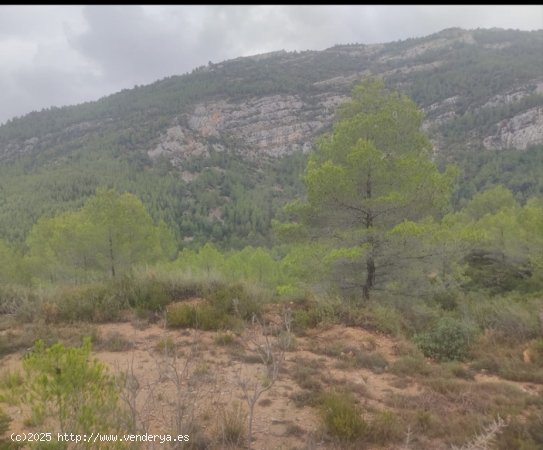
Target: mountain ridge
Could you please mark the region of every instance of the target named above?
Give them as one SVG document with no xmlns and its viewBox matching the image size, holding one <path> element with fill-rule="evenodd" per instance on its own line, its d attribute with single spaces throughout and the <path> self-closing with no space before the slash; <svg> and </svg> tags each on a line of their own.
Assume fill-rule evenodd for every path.
<svg viewBox="0 0 543 450">
<path fill-rule="evenodd" d="M 202 242 L 212 238 L 218 241 L 237 233 L 242 241 L 249 234 L 242 221 L 252 222 L 256 234 L 247 242 L 259 244 L 269 235 L 271 221 L 282 204 L 301 190 L 300 175 L 303 168 L 303 155 L 311 151 L 316 137 L 331 128 L 337 106 L 348 99 L 353 85 L 367 74 L 383 77 L 388 86 L 408 94 L 427 115 L 423 126 L 434 146 L 436 163 L 457 162 L 464 171 L 457 202 L 498 181 L 502 174 L 489 175 L 487 165 L 499 159 L 502 167 L 514 166 L 523 174 L 513 173 L 505 183 L 522 198 L 543 192 L 540 180 L 529 170 L 539 163 L 538 152 L 543 143 L 543 30 L 527 32 L 511 30 L 465 30 L 452 28 L 425 37 L 380 44 L 345 44 L 318 51 L 287 52 L 279 51 L 228 60 L 196 68 L 190 73 L 165 78 L 145 86 L 136 86 L 92 102 L 34 112 L 0 126 L 0 190 L 4 195 L 4 212 L 0 212 L 0 237 L 21 242 L 32 223 L 44 214 L 52 214 L 77 207 L 102 184 L 139 195 L 156 220 L 165 220 L 182 240 L 200 235 Z M 32 198 L 37 188 L 42 198 Z"/>
</svg>

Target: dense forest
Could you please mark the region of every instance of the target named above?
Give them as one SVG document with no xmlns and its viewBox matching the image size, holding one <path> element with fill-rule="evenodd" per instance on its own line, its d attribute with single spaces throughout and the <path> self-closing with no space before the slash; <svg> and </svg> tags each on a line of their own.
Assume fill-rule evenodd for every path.
<svg viewBox="0 0 543 450">
<path fill-rule="evenodd" d="M 195 69 L 192 73 L 168 78 L 147 86 L 140 86 L 87 104 L 46 110 L 10 120 L 0 128 L 0 202 L 0 237 L 20 248 L 38 217 L 78 209 L 100 186 L 108 186 L 120 192 L 131 192 L 141 199 L 155 221 L 163 220 L 172 229 L 180 248 L 193 242 L 196 247 L 210 240 L 220 247 L 241 249 L 244 245 L 270 244 L 271 240 L 271 221 L 285 203 L 302 194 L 301 179 L 307 156 L 306 152 L 290 150 L 281 157 L 249 156 L 251 145 L 229 128 L 207 136 L 191 129 L 194 106 L 213 99 L 226 99 L 237 108 L 243 108 L 247 99 L 286 96 L 303 103 L 301 111 L 311 120 L 319 112 L 321 95 L 348 96 L 353 83 L 369 72 L 382 75 L 391 89 L 399 89 L 409 95 L 426 113 L 428 133 L 434 145 L 434 160 L 442 167 L 449 163 L 458 165 L 461 179 L 454 196 L 455 206 L 464 205 L 475 193 L 499 184 L 507 186 L 521 202 L 534 195 L 541 195 L 541 141 L 528 141 L 520 153 L 517 148 L 489 149 L 483 145 L 484 138 L 507 129 L 515 118 L 542 108 L 543 98 L 538 87 L 543 69 L 540 53 L 543 37 L 540 32 L 450 29 L 429 37 L 375 46 L 354 45 L 338 46 L 319 52 L 278 52 L 259 58 L 242 58 Z M 185 134 L 194 132 L 196 143 L 207 150 L 200 154 L 163 155 L 151 157 L 151 149 L 160 144 L 163 134 L 173 124 L 179 124 Z M 263 115 L 256 127 L 266 128 L 271 119 Z M 303 142 L 313 141 L 317 135 L 308 133 Z M 518 135 L 528 135 L 528 130 L 520 129 Z"/>
<path fill-rule="evenodd" d="M 5 405 L 17 405 L 30 414 L 24 425 L 35 428 L 49 424 L 80 433 L 149 430 L 129 398 L 128 374 L 121 384 L 88 355 L 99 339 L 87 332 L 81 347 L 65 347 L 58 331 L 66 324 L 101 324 L 126 321 L 163 321 L 164 329 L 192 329 L 216 333 L 215 344 L 225 347 L 249 339 L 264 370 L 250 397 L 248 383 L 237 380 L 247 412 L 234 432 L 230 427 L 234 416 L 224 416 L 220 433 L 181 418 L 171 431 L 188 431 L 200 439 L 182 448 L 251 448 L 256 401 L 282 377 L 292 376 L 301 390 L 293 403 L 318 411 L 322 441 L 331 448 L 440 448 L 474 448 L 483 437 L 497 449 L 542 449 L 543 319 L 543 153 L 542 143 L 499 151 L 482 147 L 481 140 L 496 123 L 527 109 L 541 106 L 541 95 L 533 91 L 514 106 L 498 106 L 485 115 L 477 109 L 498 91 L 541 75 L 541 34 L 477 30 L 471 35 L 482 47 L 459 41 L 446 46 L 451 62 L 413 80 L 403 71 L 403 55 L 414 47 L 434 42 L 436 37 L 388 44 L 364 59 L 352 57 L 365 46 L 340 46 L 323 52 L 281 53 L 259 60 L 244 58 L 197 69 L 191 74 L 164 80 L 88 104 L 31 114 L 0 126 L 0 358 L 25 350 L 24 373 L 0 375 L 0 448 L 21 448 L 2 436 L 12 420 Z M 175 116 L 205 96 L 226 95 L 236 98 L 282 92 L 309 96 L 317 82 L 350 71 L 364 70 L 372 64 L 388 77 L 367 76 L 347 87 L 350 97 L 335 109 L 333 122 L 315 137 L 312 151 L 250 158 L 243 150 L 247 144 L 207 135 L 207 152 L 175 161 L 165 155 L 152 159 L 146 151 Z M 365 389 L 327 387 L 312 365 L 281 373 L 284 355 L 309 333 L 337 325 L 395 339 L 395 360 L 387 361 L 368 340 L 369 347 L 325 347 L 320 354 L 338 359 L 338 368 L 394 377 L 399 388 L 416 383 L 435 400 L 423 405 L 400 393 L 380 403 Z M 458 88 L 466 89 L 451 121 L 424 127 L 425 107 L 458 94 Z M 258 324 L 265 324 L 273 306 L 283 314 L 276 333 L 262 333 L 263 342 L 244 337 Z M 537 396 L 512 384 L 475 384 L 480 374 L 533 389 Z M 412 66 L 432 62 L 438 48 L 415 56 Z M 39 135 L 26 151 L 10 151 Z M 447 30 L 437 37 L 457 36 L 458 30 Z M 50 448 L 69 448 L 57 441 Z M 174 344 L 163 341 L 163 353 Z M 442 147 L 436 154 L 432 138 Z M 199 379 L 207 374 L 200 366 Z"/>
</svg>

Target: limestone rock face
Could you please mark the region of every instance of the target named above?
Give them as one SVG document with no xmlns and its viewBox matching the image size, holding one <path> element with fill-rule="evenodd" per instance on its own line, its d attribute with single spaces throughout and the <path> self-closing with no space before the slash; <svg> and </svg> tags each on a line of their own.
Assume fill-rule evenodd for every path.
<svg viewBox="0 0 543 450">
<path fill-rule="evenodd" d="M 536 107 L 515 116 L 510 119 L 499 122 L 497 126 L 498 130 L 496 134 L 484 138 L 483 143 L 485 148 L 499 150 L 509 148 L 513 148 L 523 150 L 529 146 L 539 144 L 543 142 L 543 107 Z"/>
<path fill-rule="evenodd" d="M 179 121 L 188 124 L 185 128 L 178 125 L 168 128 L 160 137 L 158 145 L 147 153 L 152 158 L 165 154 L 173 160 L 193 155 L 205 154 L 210 147 L 221 152 L 225 147 L 217 142 L 228 142 L 249 157 L 267 156 L 277 157 L 297 151 L 308 152 L 311 148 L 314 137 L 320 133 L 332 123 L 334 113 L 338 104 L 347 100 L 347 96 L 326 93 L 304 100 L 295 95 L 277 95 L 251 98 L 242 102 L 233 102 L 226 100 L 211 101 L 197 104 L 192 111 Z"/>
<path fill-rule="evenodd" d="M 292 52 L 282 51 L 240 58 L 195 69 L 194 73 L 161 81 L 149 86 L 127 91 L 87 106 L 75 107 L 69 112 L 47 111 L 31 114 L 12 127 L 0 127 L 0 161 L 12 161 L 19 157 L 43 154 L 48 158 L 62 157 L 80 149 L 104 147 L 123 155 L 132 153 L 155 160 L 165 158 L 175 165 L 194 156 L 205 155 L 212 151 L 235 151 L 248 158 L 273 158 L 299 151 L 310 151 L 318 135 L 331 128 L 338 105 L 348 100 L 352 86 L 367 74 L 381 76 L 390 87 L 410 94 L 426 114 L 423 127 L 433 143 L 435 152 L 445 156 L 457 150 L 510 149 L 521 151 L 533 145 L 543 144 L 543 70 L 537 50 L 543 39 L 541 33 L 501 33 L 450 29 L 431 36 L 386 44 L 347 44 L 320 51 Z M 512 47 L 519 49 L 526 67 L 509 65 Z M 489 82 L 481 85 L 481 77 Z"/>
</svg>

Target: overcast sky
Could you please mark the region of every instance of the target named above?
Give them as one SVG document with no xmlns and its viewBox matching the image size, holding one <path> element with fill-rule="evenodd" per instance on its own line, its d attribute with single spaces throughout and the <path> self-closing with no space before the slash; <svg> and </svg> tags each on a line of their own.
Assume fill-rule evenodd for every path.
<svg viewBox="0 0 543 450">
<path fill-rule="evenodd" d="M 58 6 L 0 6 L 0 124 L 10 118 L 48 107 L 80 103 L 98 98 L 138 84 L 147 84 L 170 75 L 185 73 L 210 61 L 216 63 L 227 59 L 278 50 L 321 50 L 337 44 L 354 43 L 370 44 L 424 36 L 453 26 L 468 29 L 494 27 L 527 30 L 543 29 L 543 6 L 530 5 L 438 6 L 379 6 L 375 5 L 315 6 Z"/>
</svg>

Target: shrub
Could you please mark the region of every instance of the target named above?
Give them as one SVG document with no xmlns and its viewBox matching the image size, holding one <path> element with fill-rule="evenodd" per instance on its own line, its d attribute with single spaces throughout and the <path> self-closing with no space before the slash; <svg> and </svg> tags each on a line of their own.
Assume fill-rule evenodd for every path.
<svg viewBox="0 0 543 450">
<path fill-rule="evenodd" d="M 224 333 L 220 332 L 215 336 L 214 341 L 215 344 L 221 346 L 230 346 L 235 344 L 236 342 L 235 337 L 232 333 L 228 333 L 228 332 Z"/>
<path fill-rule="evenodd" d="M 504 297 L 490 300 L 482 300 L 478 299 L 465 306 L 467 315 L 472 318 L 482 329 L 488 330 L 492 330 L 496 336 L 504 340 L 512 342 L 520 342 L 537 337 L 539 333 L 539 323 L 536 304 L 527 302 L 523 303 L 515 300 L 516 298 Z"/>
<path fill-rule="evenodd" d="M 369 352 L 361 349 L 357 349 L 354 353 L 354 364 L 356 368 L 365 368 L 370 370 L 375 373 L 381 373 L 385 371 L 388 366 L 388 362 L 382 354 L 378 352 L 374 351 Z"/>
<path fill-rule="evenodd" d="M 361 412 L 352 394 L 345 392 L 330 392 L 322 395 L 319 407 L 322 418 L 327 431 L 332 435 L 342 441 L 354 441 L 359 439 L 367 433 L 368 429 L 368 425 L 361 416 Z"/>
<path fill-rule="evenodd" d="M 402 439 L 404 432 L 401 422 L 396 414 L 390 411 L 379 411 L 373 418 L 370 424 L 368 432 L 371 441 L 384 446 L 387 442 L 401 440 Z"/>
<path fill-rule="evenodd" d="M 543 365 L 541 357 L 541 339 L 535 340 L 528 343 L 502 343 L 496 337 L 496 333 L 487 331 L 476 340 L 470 352 L 474 360 L 470 365 L 473 370 L 485 370 L 489 372 L 494 373 L 506 379 L 513 381 L 543 383 Z M 523 360 L 526 355 L 530 359 L 526 362 Z"/>
<path fill-rule="evenodd" d="M 415 336 L 414 340 L 426 356 L 442 361 L 451 360 L 461 360 L 465 358 L 470 345 L 476 334 L 476 328 L 470 324 L 448 317 L 443 317 L 437 323 L 433 329 L 429 332 L 421 334 Z"/>
<path fill-rule="evenodd" d="M 296 406 L 300 408 L 308 406 L 313 407 L 318 406 L 321 399 L 321 395 L 319 390 L 303 390 L 298 392 L 297 392 L 290 395 L 290 399 L 294 402 Z"/>
<path fill-rule="evenodd" d="M 533 363 L 538 366 L 543 368 L 543 338 L 532 341 L 528 348 L 529 353 Z"/>
<path fill-rule="evenodd" d="M 196 318 L 197 316 L 196 307 L 192 305 L 186 304 L 176 304 L 171 306 L 167 309 L 166 316 L 166 324 L 171 327 L 190 328 L 196 327 L 197 320 Z"/>
<path fill-rule="evenodd" d="M 376 329 L 381 332 L 395 336 L 399 336 L 401 334 L 404 327 L 401 313 L 396 308 L 389 306 L 377 304 L 371 307 L 371 312 Z"/>
<path fill-rule="evenodd" d="M 130 341 L 125 338 L 121 333 L 114 331 L 108 333 L 104 338 L 100 337 L 95 344 L 99 345 L 100 349 L 105 350 L 111 352 L 124 352 L 129 350 L 133 348 L 134 344 Z"/>
<path fill-rule="evenodd" d="M 169 307 L 166 314 L 166 324 L 171 327 L 182 327 L 195 328 L 209 331 L 213 331 L 231 329 L 238 329 L 241 325 L 239 319 L 222 311 L 216 309 L 209 305 L 200 305 L 196 306 L 181 303 Z"/>
<path fill-rule="evenodd" d="M 21 401 L 30 408 L 32 415 L 30 423 L 41 424 L 49 417 L 56 421 L 61 432 L 87 433 L 93 431 L 114 430 L 120 416 L 117 403 L 118 389 L 114 378 L 108 374 L 103 364 L 90 358 L 91 345 L 90 338 L 85 338 L 81 347 L 66 347 L 62 344 L 58 343 L 46 348 L 42 341 L 37 341 L 30 353 L 28 353 L 23 362 L 25 373 Z"/>
<path fill-rule="evenodd" d="M 316 316 L 307 311 L 303 310 L 295 310 L 292 315 L 292 322 L 291 326 L 293 331 L 298 334 L 302 334 L 307 328 L 314 328 L 317 324 L 317 320 Z"/>
<path fill-rule="evenodd" d="M 22 375 L 18 372 L 14 372 L 8 371 L 3 373 L 0 379 L 0 390 L 6 392 L 6 394 L 0 394 L 0 401 L 5 403 L 12 404 L 17 404 L 17 392 L 20 391 L 22 385 L 24 381 Z"/>
<path fill-rule="evenodd" d="M 50 323 L 83 321 L 92 322 L 98 322 L 115 321 L 119 319 L 121 311 L 126 308 L 128 304 L 116 289 L 116 286 L 110 283 L 102 284 L 97 283 L 77 286 L 63 286 L 55 293 L 48 294 L 51 299 L 43 303 L 42 310 L 42 314 L 46 321 Z"/>
<path fill-rule="evenodd" d="M 4 435 L 8 432 L 10 424 L 12 420 L 0 407 L 0 450 L 9 450 L 18 448 L 15 442 L 5 436 Z"/>
<path fill-rule="evenodd" d="M 438 305 L 444 310 L 449 311 L 455 310 L 458 306 L 458 293 L 452 291 L 446 290 L 448 291 L 444 291 L 436 292 L 433 297 L 433 301 Z"/>
<path fill-rule="evenodd" d="M 22 319 L 21 314 L 28 304 L 35 305 L 37 301 L 37 298 L 35 294 L 31 289 L 18 286 L 8 286 L 2 285 L 0 288 L 0 315 L 5 314 L 14 314 L 18 319 Z"/>
<path fill-rule="evenodd" d="M 299 386 L 304 389 L 316 391 L 320 390 L 321 386 L 319 382 L 315 377 L 318 373 L 316 369 L 312 367 L 305 364 L 305 361 L 301 361 L 294 367 L 294 371 L 292 377 Z"/>
<path fill-rule="evenodd" d="M 395 374 L 399 376 L 415 376 L 419 375 L 426 376 L 430 375 L 432 371 L 430 367 L 422 355 L 418 356 L 407 355 L 399 358 L 393 362 L 389 369 L 390 372 Z"/>
<path fill-rule="evenodd" d="M 175 351 L 176 345 L 172 337 L 170 336 L 165 336 L 167 337 L 163 337 L 158 340 L 155 346 L 155 350 L 159 352 L 167 354 L 171 354 Z"/>
<path fill-rule="evenodd" d="M 447 369 L 455 377 L 467 380 L 473 380 L 475 375 L 473 371 L 469 367 L 465 367 L 464 365 L 460 363 L 455 361 L 451 361 L 445 365 L 445 369 Z"/>
<path fill-rule="evenodd" d="M 313 298 L 306 296 L 294 302 L 292 317 L 292 330 L 298 334 L 303 334 L 307 328 L 313 328 L 322 323 L 329 324 L 336 323 L 338 319 L 347 306 L 336 299 L 328 298 Z"/>
<path fill-rule="evenodd" d="M 119 297 L 123 299 L 125 303 L 138 310 L 146 310 L 156 312 L 162 311 L 167 304 L 171 302 L 173 298 L 170 286 L 165 281 L 152 276 L 144 277 L 126 276 L 113 283 L 113 288 Z"/>
<path fill-rule="evenodd" d="M 442 316 L 443 312 L 437 308 L 429 306 L 427 304 L 420 302 L 405 302 L 397 305 L 397 308 L 403 319 L 404 326 L 408 335 L 413 335 L 427 332 L 432 325 L 439 321 Z"/>
<path fill-rule="evenodd" d="M 253 293 L 248 292 L 247 288 L 242 283 L 237 283 L 230 286 L 223 287 L 211 294 L 211 302 L 213 307 L 218 311 L 224 314 L 237 315 L 243 319 L 250 320 L 254 315 L 258 317 L 260 316 L 261 308 L 262 304 L 257 299 Z"/>
<path fill-rule="evenodd" d="M 232 446 L 238 446 L 242 445 L 245 435 L 245 414 L 241 405 L 237 403 L 232 405 L 230 409 L 223 411 L 219 425 L 219 439 L 223 445 Z"/>
<path fill-rule="evenodd" d="M 195 327 L 206 331 L 231 330 L 239 329 L 241 326 L 241 322 L 239 318 L 232 315 L 226 314 L 213 308 L 212 306 L 207 305 L 203 305 L 196 308 L 196 325 Z"/>
</svg>

